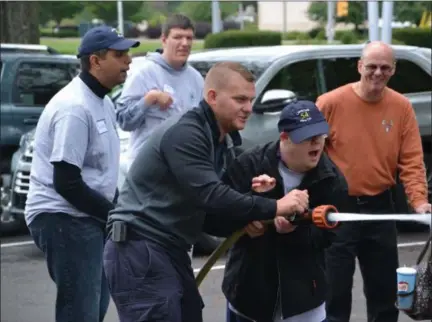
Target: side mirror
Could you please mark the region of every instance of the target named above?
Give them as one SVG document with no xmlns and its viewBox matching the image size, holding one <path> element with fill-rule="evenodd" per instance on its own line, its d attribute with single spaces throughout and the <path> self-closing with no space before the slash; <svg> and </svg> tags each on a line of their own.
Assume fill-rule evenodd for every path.
<svg viewBox="0 0 432 322">
<path fill-rule="evenodd" d="M 285 106 L 287 104 L 292 101 L 297 99 L 296 94 L 292 91 L 280 89 L 273 89 L 267 91 L 263 94 L 259 103 L 255 107 L 256 112 L 276 112 L 282 110 Z"/>
</svg>

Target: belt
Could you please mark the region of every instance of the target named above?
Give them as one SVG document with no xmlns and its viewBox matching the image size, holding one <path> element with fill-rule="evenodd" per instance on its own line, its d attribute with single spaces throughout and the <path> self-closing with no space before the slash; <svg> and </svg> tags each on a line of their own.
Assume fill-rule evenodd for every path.
<svg viewBox="0 0 432 322">
<path fill-rule="evenodd" d="M 391 189 L 386 189 L 386 190 L 379 194 L 371 196 L 369 195 L 353 196 L 356 200 L 356 202 L 358 206 L 367 207 L 374 207 L 378 206 L 383 207 L 387 207 L 392 206 L 393 202 L 393 199 Z"/>
</svg>

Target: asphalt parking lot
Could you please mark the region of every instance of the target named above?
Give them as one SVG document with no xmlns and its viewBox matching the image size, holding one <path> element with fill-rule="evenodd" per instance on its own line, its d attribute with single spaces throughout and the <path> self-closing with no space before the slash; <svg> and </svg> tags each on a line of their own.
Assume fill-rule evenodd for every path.
<svg viewBox="0 0 432 322">
<path fill-rule="evenodd" d="M 54 321 L 53 308 L 55 297 L 55 286 L 49 278 L 42 254 L 26 236 L 9 238 L 1 238 L 1 322 L 49 322 Z M 200 287 L 206 306 L 204 312 L 204 322 L 225 322 L 225 302 L 220 287 L 224 266 L 224 261 L 220 260 Z M 427 236 L 427 233 L 404 233 L 399 236 L 399 251 L 401 265 L 413 265 Z M 355 279 L 355 283 L 353 291 L 353 308 L 351 322 L 357 322 L 366 321 L 365 312 L 365 302 L 362 296 L 362 281 L 357 268 Z M 116 310 L 112 302 L 104 322 L 118 322 Z M 205 261 L 205 257 L 198 257 L 193 260 L 193 268 L 200 268 Z M 399 322 L 413 321 L 401 314 Z"/>
</svg>

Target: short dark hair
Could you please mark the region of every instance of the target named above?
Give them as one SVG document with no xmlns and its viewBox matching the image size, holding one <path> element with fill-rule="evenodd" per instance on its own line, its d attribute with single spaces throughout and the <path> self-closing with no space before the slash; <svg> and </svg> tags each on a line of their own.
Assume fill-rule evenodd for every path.
<svg viewBox="0 0 432 322">
<path fill-rule="evenodd" d="M 106 55 L 108 51 L 108 49 L 104 49 L 102 50 L 101 50 L 91 54 L 83 56 L 80 57 L 80 61 L 81 69 L 82 71 L 89 72 L 91 67 L 90 61 L 90 57 L 91 55 L 95 55 L 99 57 L 104 58 Z"/>
<path fill-rule="evenodd" d="M 184 29 L 191 29 L 194 33 L 195 31 L 195 27 L 191 19 L 190 19 L 186 16 L 182 14 L 174 14 L 170 16 L 169 16 L 165 22 L 162 27 L 162 33 L 164 36 L 168 36 L 170 31 L 175 28 Z"/>
</svg>

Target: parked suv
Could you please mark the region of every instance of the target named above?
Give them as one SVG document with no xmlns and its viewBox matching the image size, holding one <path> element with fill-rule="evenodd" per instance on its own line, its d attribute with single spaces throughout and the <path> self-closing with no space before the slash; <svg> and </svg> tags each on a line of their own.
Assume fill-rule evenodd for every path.
<svg viewBox="0 0 432 322">
<path fill-rule="evenodd" d="M 15 170 L 12 166 L 17 164 L 12 162 L 13 155 L 18 149 L 23 135 L 33 129 L 37 124 L 39 117 L 48 101 L 64 86 L 69 83 L 79 70 L 79 61 L 75 56 L 52 54 L 48 48 L 28 45 L 8 45 L 2 44 L 1 49 L 0 66 L 1 116 L 0 121 L 1 129 L 0 146 L 1 160 L 0 167 L 2 182 L 1 212 L 0 216 L 1 220 L 0 231 L 15 229 L 20 226 L 7 211 L 10 205 L 10 178 Z M 22 172 L 17 179 L 24 184 L 28 181 L 28 173 Z"/>
</svg>

